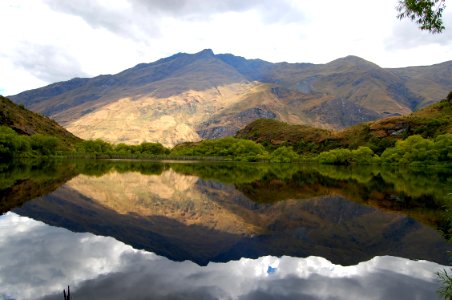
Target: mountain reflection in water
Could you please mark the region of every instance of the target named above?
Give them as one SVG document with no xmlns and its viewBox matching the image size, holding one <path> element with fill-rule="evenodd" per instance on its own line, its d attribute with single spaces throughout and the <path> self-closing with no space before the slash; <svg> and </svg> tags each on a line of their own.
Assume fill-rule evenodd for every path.
<svg viewBox="0 0 452 300">
<path fill-rule="evenodd" d="M 0 299 L 62 299 L 62 288 L 71 283 L 71 294 L 76 299 L 322 299 L 330 298 L 339 299 L 433 299 L 439 284 L 434 273 L 444 268 L 435 263 L 388 256 L 379 257 L 351 266 L 336 265 L 323 258 L 313 256 L 305 258 L 267 256 L 256 259 L 242 259 L 225 263 L 210 263 L 204 268 L 189 261 L 175 262 L 153 253 L 137 250 L 112 238 L 98 236 L 88 233 L 75 233 L 11 213 L 0 216 L 0 260 L 2 264 L 0 271 Z M 275 271 L 268 272 L 269 267 Z"/>
<path fill-rule="evenodd" d="M 43 167 L 17 166 L 0 167 L 0 208 L 8 213 L 0 218 L 0 283 L 0 299 L 48 297 L 58 299 L 63 288 L 70 284 L 72 294 L 79 299 L 109 298 L 113 299 L 136 298 L 176 299 L 181 298 L 212 299 L 318 298 L 361 299 L 364 295 L 378 299 L 433 299 L 439 284 L 434 273 L 450 263 L 446 252 L 452 249 L 447 241 L 451 233 L 450 171 L 409 170 L 372 167 L 344 168 L 282 164 L 184 163 L 127 162 L 123 161 L 74 161 L 49 164 Z"/>
</svg>

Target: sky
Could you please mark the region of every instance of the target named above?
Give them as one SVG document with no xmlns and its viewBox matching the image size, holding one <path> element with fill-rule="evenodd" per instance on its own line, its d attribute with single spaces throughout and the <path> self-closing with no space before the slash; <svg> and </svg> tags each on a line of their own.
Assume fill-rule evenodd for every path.
<svg viewBox="0 0 452 300">
<path fill-rule="evenodd" d="M 229 53 L 247 58 L 258 58 L 272 62 L 297 62 L 324 63 L 349 55 L 356 55 L 384 67 L 398 67 L 428 65 L 452 60 L 452 7 L 447 7 L 444 14 L 446 29 L 442 34 L 432 34 L 418 30 L 416 24 L 408 20 L 397 20 L 397 0 L 228 0 L 214 1 L 208 0 L 0 0 L 0 94 L 8 95 L 77 77 L 92 77 L 102 74 L 114 74 L 140 63 L 148 63 L 180 52 L 195 53 L 208 48 L 217 53 Z"/>
</svg>

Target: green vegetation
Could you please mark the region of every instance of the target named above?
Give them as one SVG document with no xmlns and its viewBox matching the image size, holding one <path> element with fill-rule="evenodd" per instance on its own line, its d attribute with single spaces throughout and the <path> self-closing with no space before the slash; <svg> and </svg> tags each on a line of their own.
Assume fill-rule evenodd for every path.
<svg viewBox="0 0 452 300">
<path fill-rule="evenodd" d="M 6 109 L 0 113 L 0 119 L 5 126 L 0 126 L 0 160 L 29 157 L 57 157 L 144 159 L 187 159 L 244 161 L 248 162 L 267 161 L 276 163 L 309 162 L 337 165 L 399 164 L 414 167 L 424 165 L 439 165 L 443 167 L 452 167 L 452 91 L 445 100 L 403 117 L 392 117 L 357 125 L 337 132 L 300 125 L 290 125 L 280 121 L 263 119 L 254 121 L 237 133 L 235 138 L 231 137 L 177 145 L 172 149 L 165 148 L 162 144 L 145 142 L 139 145 L 111 144 L 102 140 L 79 140 L 50 120 L 14 104 L 6 98 L 1 98 L 0 104 Z M 46 134 L 41 132 L 52 132 L 55 134 Z"/>
<path fill-rule="evenodd" d="M 397 7 L 399 13 L 397 17 L 400 19 L 407 18 L 411 20 L 416 22 L 421 30 L 426 30 L 432 33 L 441 33 L 445 28 L 444 23 L 442 19 L 442 15 L 446 7 L 445 0 L 399 0 Z"/>
<path fill-rule="evenodd" d="M 109 158 L 144 158 L 162 155 L 168 155 L 171 151 L 158 143 L 143 143 L 139 145 L 127 145 L 123 144 L 113 145 L 100 139 L 81 141 L 75 144 L 72 149 L 68 149 L 67 144 L 57 137 L 40 134 L 29 135 L 20 135 L 11 128 L 4 126 L 0 126 L 0 160 L 8 160 L 16 158 L 35 158 L 63 156 L 64 157 Z"/>
<path fill-rule="evenodd" d="M 229 137 L 225 138 L 212 140 L 204 140 L 198 143 L 186 143 L 175 146 L 172 150 L 170 155 L 173 157 L 182 157 L 186 156 L 191 157 L 221 157 L 228 160 L 246 161 L 251 162 L 266 159 L 268 154 L 264 147 L 261 145 L 249 140 L 239 139 Z"/>
<path fill-rule="evenodd" d="M 281 146 L 271 153 L 269 157 L 270 162 L 283 163 L 287 163 L 299 160 L 299 155 L 294 151 L 292 147 Z"/>
<path fill-rule="evenodd" d="M 443 166 L 452 166 L 452 137 L 451 133 L 446 135 L 440 135 L 433 140 L 425 139 L 418 135 L 410 136 L 406 140 L 398 141 L 395 146 L 396 147 L 386 149 L 381 156 L 382 162 L 385 163 L 395 163 L 414 166 L 421 165 L 435 165 L 440 164 Z"/>
<path fill-rule="evenodd" d="M 443 134 L 452 133 L 452 94 L 446 99 L 406 116 L 390 117 L 366 123 L 359 124 L 340 131 L 333 131 L 301 125 L 291 125 L 280 121 L 268 119 L 260 119 L 250 123 L 236 134 L 236 138 L 248 139 L 263 145 L 270 152 L 281 146 L 291 146 L 300 155 L 318 154 L 322 152 L 340 148 L 354 150 L 361 146 L 369 147 L 376 155 L 381 155 L 386 148 L 393 147 L 398 140 L 406 138 L 412 135 L 420 135 L 425 138 L 433 138 Z"/>
<path fill-rule="evenodd" d="M 38 134 L 55 137 L 60 141 L 59 146 L 67 150 L 71 150 L 75 144 L 81 141 L 81 139 L 75 136 L 66 130 L 54 121 L 46 117 L 33 112 L 27 109 L 22 105 L 17 105 L 7 98 L 0 96 L 0 126 L 4 126 L 10 128 L 19 134 L 29 136 Z"/>
<path fill-rule="evenodd" d="M 357 150 L 341 149 L 336 149 L 320 153 L 315 160 L 322 164 L 346 165 L 355 164 L 379 164 L 377 163 L 407 165 L 411 167 L 422 166 L 426 165 L 431 166 L 452 167 L 452 134 L 438 135 L 435 139 L 426 139 L 419 135 L 413 135 L 404 140 L 397 141 L 394 147 L 386 148 L 380 157 L 373 152 L 370 148 L 361 146 Z"/>
<path fill-rule="evenodd" d="M 0 126 L 0 160 L 16 158 L 21 157 L 21 158 L 28 157 L 43 157 L 54 156 L 58 153 L 66 149 L 66 148 L 62 141 L 55 137 L 38 134 L 30 136 L 24 135 L 20 135 L 10 128 L 4 126 Z"/>
<path fill-rule="evenodd" d="M 118 157 L 124 157 L 137 158 L 150 156 L 167 155 L 171 151 L 159 143 L 151 143 L 145 142 L 139 145 L 128 145 L 121 143 L 122 144 L 113 145 L 100 139 L 95 140 L 86 140 L 81 142 L 76 145 L 76 151 L 78 154 L 99 155 L 106 155 L 113 158 Z"/>
<path fill-rule="evenodd" d="M 318 161 L 323 164 L 347 165 L 352 164 L 363 164 L 367 165 L 379 162 L 379 158 L 370 148 L 361 146 L 357 150 L 341 149 L 336 149 L 320 153 L 318 157 Z"/>
<path fill-rule="evenodd" d="M 391 117 L 371 122 L 359 124 L 340 131 L 330 131 L 302 125 L 290 125 L 281 121 L 262 119 L 254 121 L 238 132 L 236 137 L 251 140 L 264 146 L 269 153 L 268 159 L 272 162 L 289 162 L 294 161 L 317 162 L 324 164 L 346 165 L 355 164 L 398 164 L 414 166 L 419 165 L 440 165 L 444 167 L 451 167 L 452 110 L 452 91 L 444 100 L 406 116 L 398 117 Z M 289 155 L 288 149 L 292 149 Z"/>
</svg>

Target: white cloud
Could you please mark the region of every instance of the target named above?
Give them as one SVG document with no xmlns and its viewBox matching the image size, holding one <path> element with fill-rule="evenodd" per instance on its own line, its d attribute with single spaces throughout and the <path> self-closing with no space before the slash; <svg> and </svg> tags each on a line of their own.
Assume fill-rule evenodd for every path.
<svg viewBox="0 0 452 300">
<path fill-rule="evenodd" d="M 374 258 L 354 266 L 340 266 L 318 257 L 301 258 L 268 256 L 255 259 L 243 259 L 226 263 L 211 263 L 203 268 L 191 262 L 174 262 L 151 253 L 136 250 L 112 238 L 96 236 L 88 233 L 73 233 L 67 230 L 46 225 L 10 212 L 0 217 L 0 298 L 37 299 L 61 299 L 62 289 L 70 284 L 74 298 L 83 299 L 148 299 L 151 295 L 153 299 L 292 299 L 296 297 L 306 299 L 362 299 L 364 294 L 369 299 L 429 299 L 439 286 L 434 272 L 445 268 L 435 263 L 387 256 Z M 277 269 L 272 273 L 268 273 L 269 266 Z"/>
<path fill-rule="evenodd" d="M 452 58 L 452 25 L 448 20 L 451 10 L 447 10 L 445 16 L 447 28 L 444 34 L 436 35 L 420 32 L 414 23 L 396 20 L 395 0 L 356 0 L 344 1 L 284 0 L 247 1 L 237 0 L 213 1 L 189 0 L 119 0 L 115 1 L 93 0 L 70 1 L 66 0 L 5 0 L 0 2 L 0 27 L 2 31 L 2 46 L 0 50 L 0 88 L 8 95 L 56 81 L 65 80 L 77 76 L 95 76 L 101 74 L 115 73 L 143 62 L 149 62 L 180 52 L 194 53 L 206 48 L 211 48 L 217 53 L 230 53 L 251 58 L 259 58 L 275 62 L 279 61 L 324 63 L 350 54 L 357 55 L 385 67 L 433 64 Z"/>
</svg>

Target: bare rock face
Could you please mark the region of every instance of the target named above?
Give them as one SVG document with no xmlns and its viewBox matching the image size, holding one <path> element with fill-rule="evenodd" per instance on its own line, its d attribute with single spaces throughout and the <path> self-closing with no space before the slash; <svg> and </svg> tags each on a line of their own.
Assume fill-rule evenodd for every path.
<svg viewBox="0 0 452 300">
<path fill-rule="evenodd" d="M 199 135 L 202 139 L 213 139 L 220 138 L 228 136 L 232 136 L 236 134 L 238 130 L 255 120 L 264 118 L 265 119 L 274 119 L 277 117 L 276 114 L 271 111 L 264 108 L 254 107 L 240 112 L 234 115 L 229 118 L 222 118 L 227 120 L 222 120 L 219 118 L 214 118 L 202 123 L 197 131 Z"/>
<path fill-rule="evenodd" d="M 101 138 L 114 143 L 138 144 L 144 141 L 157 142 L 170 146 L 183 142 L 215 138 L 234 135 L 238 129 L 259 118 L 277 119 L 292 124 L 303 124 L 326 128 L 341 128 L 365 121 L 373 120 L 393 115 L 403 115 L 440 100 L 452 89 L 452 61 L 432 66 L 391 69 L 385 69 L 356 56 L 341 58 L 326 64 L 271 63 L 257 59 L 250 60 L 229 54 L 215 55 L 210 48 L 195 54 L 180 53 L 148 64 L 141 64 L 114 75 L 104 75 L 93 78 L 77 78 L 22 93 L 11 97 L 13 101 L 54 119 L 74 134 L 85 139 Z"/>
</svg>

